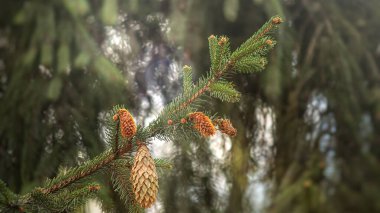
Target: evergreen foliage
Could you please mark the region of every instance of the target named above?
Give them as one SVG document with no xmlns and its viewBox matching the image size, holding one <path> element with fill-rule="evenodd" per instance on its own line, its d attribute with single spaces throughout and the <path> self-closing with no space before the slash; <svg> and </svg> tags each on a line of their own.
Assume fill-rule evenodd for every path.
<svg viewBox="0 0 380 213">
<path fill-rule="evenodd" d="M 110 174 L 113 185 L 130 212 L 141 212 L 142 210 L 134 198 L 130 181 L 132 160 L 132 156 L 138 147 L 147 144 L 154 137 L 172 140 L 183 134 L 200 137 L 214 134 L 214 132 L 203 128 L 214 127 L 212 121 L 214 117 L 209 113 L 204 114 L 198 111 L 202 109 L 202 100 L 208 94 L 223 101 L 230 102 L 239 102 L 240 94 L 227 78 L 235 73 L 250 73 L 264 69 L 266 62 L 266 56 L 275 43 L 271 35 L 281 21 L 277 16 L 272 18 L 250 38 L 236 50 L 231 52 L 228 38 L 224 36 L 209 36 L 209 43 L 211 63 L 209 72 L 193 84 L 191 67 L 185 66 L 183 70 L 183 93 L 169 103 L 162 111 L 155 120 L 146 127 L 138 126 L 131 137 L 125 137 L 122 126 L 124 121 L 115 117 L 121 110 L 125 110 L 123 106 L 115 106 L 108 115 L 106 135 L 105 139 L 109 145 L 109 149 L 76 167 L 61 170 L 56 177 L 47 180 L 43 186 L 34 188 L 31 192 L 21 195 L 14 194 L 0 180 L 0 210 L 6 211 L 11 210 L 31 212 L 65 212 L 75 210 L 90 198 L 96 197 L 102 186 L 92 183 L 93 177 L 101 173 Z M 83 32 L 81 25 L 74 25 L 75 30 L 69 27 L 65 29 L 79 31 L 77 37 L 66 36 L 65 32 L 58 32 L 56 35 L 59 41 L 57 44 L 59 61 L 54 68 L 58 73 L 65 73 L 70 63 L 79 65 L 90 64 L 92 57 L 96 73 L 107 81 L 120 81 L 120 75 L 111 63 L 103 57 L 89 54 L 70 55 L 71 42 L 75 42 L 79 45 L 86 45 L 91 52 L 91 40 L 84 39 L 89 36 Z M 55 60 L 49 54 L 51 46 L 43 44 L 40 51 L 37 45 L 32 45 L 25 54 L 24 61 L 26 65 L 37 56 L 37 52 L 41 51 L 41 63 L 48 64 Z M 27 14 L 21 10 L 20 14 L 17 18 L 17 23 L 21 24 L 31 19 L 26 18 L 35 15 L 40 17 L 37 27 L 37 32 L 42 33 L 43 26 L 54 23 L 51 17 L 55 15 L 46 10 L 46 14 L 33 13 Z M 115 10 L 116 0 L 106 0 L 100 12 L 100 19 L 107 24 L 114 24 L 117 17 L 106 15 Z M 55 76 L 48 88 L 47 98 L 52 100 L 59 99 L 64 74 Z M 72 19 L 86 13 L 90 7 L 83 1 L 79 1 L 77 6 L 69 1 L 64 1 Z M 153 161 L 156 168 L 172 168 L 171 163 L 162 159 L 157 159 Z M 32 43 L 39 44 L 44 43 L 38 35 Z M 69 24 L 64 21 L 57 24 Z M 44 7 L 43 3 L 37 7 Z M 198 112 L 197 116 L 191 116 Z M 135 122 L 130 120 L 125 122 Z"/>
<path fill-rule="evenodd" d="M 230 82 L 223 81 L 219 81 L 210 86 L 210 95 L 221 100 L 221 101 L 232 102 L 238 102 L 240 99 L 241 95 L 236 89 L 235 91 L 234 85 Z"/>
</svg>

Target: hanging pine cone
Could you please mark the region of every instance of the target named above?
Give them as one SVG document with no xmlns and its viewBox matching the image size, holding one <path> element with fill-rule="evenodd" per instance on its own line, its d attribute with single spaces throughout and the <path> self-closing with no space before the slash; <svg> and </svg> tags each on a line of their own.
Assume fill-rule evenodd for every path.
<svg viewBox="0 0 380 213">
<path fill-rule="evenodd" d="M 146 145 L 140 145 L 138 149 L 134 158 L 134 163 L 131 170 L 131 180 L 133 188 L 133 192 L 135 196 L 135 199 L 140 206 L 144 208 L 148 208 L 155 202 L 158 190 L 158 178 L 154 161 L 150 154 L 150 153 Z"/>
<path fill-rule="evenodd" d="M 119 119 L 120 121 L 120 129 L 121 135 L 125 138 L 129 138 L 133 137 L 136 133 L 137 129 L 135 122 L 132 116 L 127 109 L 119 109 L 118 114 L 116 115 L 114 115 L 113 119 L 115 120 Z"/>
<path fill-rule="evenodd" d="M 237 131 L 233 126 L 229 119 L 217 119 L 216 122 L 219 128 L 219 129 L 221 132 L 233 137 L 234 136 L 236 136 L 237 132 Z"/>
<path fill-rule="evenodd" d="M 206 137 L 214 135 L 216 131 L 214 126 L 208 116 L 207 116 L 201 112 L 196 112 L 189 114 L 189 120 L 194 123 L 194 128 L 199 131 L 202 136 Z"/>
</svg>

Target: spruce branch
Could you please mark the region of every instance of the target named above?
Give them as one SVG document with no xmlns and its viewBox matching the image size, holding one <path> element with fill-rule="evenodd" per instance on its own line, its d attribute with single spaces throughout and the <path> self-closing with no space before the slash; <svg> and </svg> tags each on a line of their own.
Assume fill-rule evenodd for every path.
<svg viewBox="0 0 380 213">
<path fill-rule="evenodd" d="M 46 194 L 53 193 L 73 183 L 90 175 L 103 168 L 116 159 L 120 156 L 131 151 L 133 147 L 132 142 L 132 137 L 128 138 L 121 146 L 118 145 L 120 136 L 128 127 L 124 121 L 121 113 L 125 112 L 123 108 L 119 106 L 115 106 L 113 111 L 115 115 L 119 115 L 117 120 L 114 115 L 113 118 L 115 124 L 111 124 L 111 126 L 116 126 L 116 128 L 112 128 L 114 137 L 111 138 L 114 142 L 114 148 L 108 150 L 99 155 L 93 159 L 87 162 L 82 165 L 75 168 L 70 169 L 63 174 L 59 174 L 55 179 L 49 180 L 45 187 L 41 191 Z M 129 117 L 126 119 L 130 119 Z M 123 126 L 125 127 L 123 130 Z M 134 126 L 134 120 L 133 123 Z"/>
<path fill-rule="evenodd" d="M 225 36 L 218 37 L 213 35 L 208 38 L 209 44 L 211 65 L 208 73 L 193 84 L 191 67 L 187 66 L 183 67 L 183 93 L 169 103 L 154 121 L 144 128 L 136 125 L 132 116 L 123 106 L 115 106 L 111 111 L 112 115 L 106 125 L 108 129 L 106 133 L 110 148 L 92 159 L 79 166 L 60 172 L 55 178 L 48 180 L 42 188 L 36 188 L 31 193 L 21 196 L 12 193 L 0 180 L 0 210 L 15 209 L 25 207 L 30 210 L 68 211 L 74 209 L 88 198 L 94 195 L 99 189 L 98 185 L 88 184 L 89 179 L 98 171 L 108 167 L 114 188 L 125 202 L 130 212 L 139 212 L 153 204 L 156 199 L 158 187 L 158 180 L 156 168 L 171 168 L 171 163 L 163 159 L 152 159 L 147 144 L 151 138 L 172 139 L 181 135 L 186 137 L 191 136 L 208 137 L 219 131 L 232 137 L 236 135 L 237 131 L 228 119 L 217 119 L 209 113 L 205 113 L 197 111 L 202 104 L 202 100 L 208 94 L 223 101 L 232 102 L 239 101 L 241 94 L 235 88 L 232 82 L 226 80 L 231 74 L 244 73 L 250 73 L 263 70 L 267 62 L 266 56 L 276 43 L 270 34 L 283 21 L 278 17 L 273 17 L 260 29 L 237 49 L 231 53 L 229 45 L 229 39 Z M 133 159 L 128 155 L 138 149 Z"/>
<path fill-rule="evenodd" d="M 234 87 L 233 83 L 224 81 L 219 81 L 210 86 L 210 95 L 221 100 L 221 101 L 230 102 L 238 102 L 240 99 L 241 95 Z"/>
<path fill-rule="evenodd" d="M 121 200 L 125 202 L 124 203 L 127 207 L 136 202 L 135 201 L 132 192 L 132 187 L 130 181 L 130 167 L 131 169 L 132 164 L 130 161 L 122 159 L 118 159 L 113 162 L 110 168 L 111 174 L 111 178 L 113 185 L 115 191 L 119 193 Z"/>
<path fill-rule="evenodd" d="M 193 87 L 192 77 L 192 68 L 190 66 L 186 66 L 186 64 L 183 68 L 183 91 L 184 95 L 188 95 Z"/>
<path fill-rule="evenodd" d="M 156 120 L 149 125 L 146 129 L 148 137 L 154 137 L 160 134 L 168 134 L 167 121 L 179 120 L 196 109 L 195 102 L 201 98 L 207 92 L 214 96 L 223 100 L 232 102 L 237 101 L 238 93 L 233 91 L 231 87 L 225 86 L 223 91 L 217 90 L 221 85 L 214 86 L 221 80 L 225 78 L 234 71 L 238 73 L 249 73 L 262 70 L 267 63 L 265 57 L 269 50 L 273 48 L 275 44 L 274 39 L 269 35 L 282 21 L 281 17 L 275 16 L 267 22 L 251 37 L 232 53 L 230 53 L 229 46 L 229 39 L 224 36 L 219 37 L 212 35 L 208 38 L 209 44 L 211 63 L 210 70 L 205 77 L 199 79 L 193 88 L 189 92 L 189 88 L 186 88 L 185 92 L 170 103 L 162 112 Z M 211 88 L 216 88 L 213 92 Z"/>
<path fill-rule="evenodd" d="M 103 168 L 107 165 L 114 160 L 118 158 L 118 156 L 122 155 L 128 152 L 132 149 L 132 143 L 126 143 L 120 148 L 115 152 L 112 150 L 108 150 L 90 161 L 88 161 L 83 165 L 69 170 L 66 174 L 60 175 L 55 178 L 48 183 L 47 187 L 42 189 L 42 193 L 48 194 L 53 193 L 79 180 L 86 177 Z"/>
<path fill-rule="evenodd" d="M 83 185 L 81 188 L 70 189 L 72 190 L 67 189 L 63 190 L 58 193 L 54 194 L 47 194 L 41 189 L 34 190 L 31 194 L 31 197 L 34 201 L 33 205 L 32 210 L 43 211 L 55 212 L 74 211 L 77 206 L 84 204 L 87 199 L 91 197 L 94 197 L 96 193 L 100 190 L 100 185 L 93 183 Z"/>
</svg>

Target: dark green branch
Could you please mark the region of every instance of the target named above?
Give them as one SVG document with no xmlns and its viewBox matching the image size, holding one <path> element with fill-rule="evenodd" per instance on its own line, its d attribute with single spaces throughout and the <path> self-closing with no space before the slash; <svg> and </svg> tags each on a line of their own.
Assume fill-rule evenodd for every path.
<svg viewBox="0 0 380 213">
<path fill-rule="evenodd" d="M 99 155 L 99 157 L 98 157 L 93 160 L 87 162 L 83 165 L 74 170 L 83 170 L 80 168 L 85 168 L 90 167 L 87 169 L 82 169 L 84 170 L 73 176 L 69 175 L 61 181 L 57 183 L 51 185 L 50 187 L 42 189 L 42 191 L 46 194 L 53 193 L 75 182 L 92 174 L 98 170 L 109 164 L 109 163 L 118 158 L 118 156 L 122 155 L 128 152 L 132 149 L 132 143 L 128 142 L 129 143 L 126 143 L 119 149 L 115 152 L 111 149 Z"/>
</svg>

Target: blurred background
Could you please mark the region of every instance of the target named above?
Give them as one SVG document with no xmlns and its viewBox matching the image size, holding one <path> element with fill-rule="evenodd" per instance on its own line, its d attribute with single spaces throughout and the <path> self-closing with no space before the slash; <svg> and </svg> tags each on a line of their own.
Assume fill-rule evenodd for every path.
<svg viewBox="0 0 380 213">
<path fill-rule="evenodd" d="M 155 157 L 171 159 L 174 165 L 173 169 L 161 171 L 158 202 L 146 212 L 380 212 L 380 0 L 374 0 L 102 0 L 18 0 L 1 0 L 0 20 L 0 178 L 18 193 L 25 193 L 38 186 L 48 177 L 54 177 L 60 167 L 74 166 L 102 152 L 107 148 L 104 142 L 104 118 L 113 105 L 124 104 L 137 119 L 140 124 L 147 125 L 168 102 L 181 92 L 181 68 L 184 64 L 193 66 L 197 78 L 207 72 L 209 65 L 207 37 L 212 34 L 230 36 L 233 49 L 242 43 L 273 15 L 281 15 L 285 21 L 277 32 L 278 43 L 270 57 L 267 69 L 261 73 L 235 76 L 233 80 L 244 95 L 239 103 L 227 104 L 213 100 L 204 108 L 228 116 L 238 130 L 238 136 L 230 139 L 219 134 L 208 141 L 174 141 L 170 143 L 157 140 L 152 141 L 151 149 Z M 99 174 L 97 178 L 104 185 L 98 198 L 79 211 L 94 212 L 102 209 L 122 213 L 126 210 L 106 175 Z"/>
</svg>

